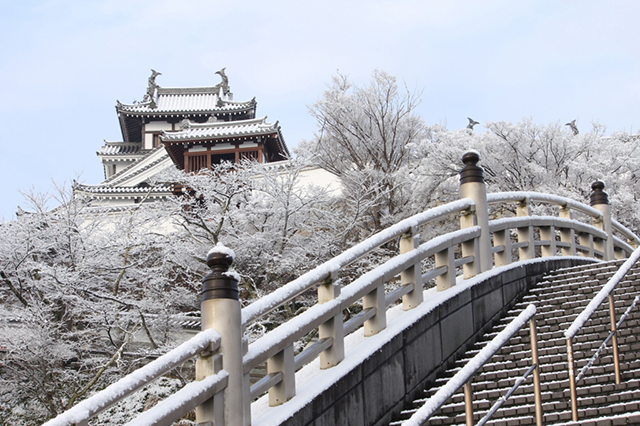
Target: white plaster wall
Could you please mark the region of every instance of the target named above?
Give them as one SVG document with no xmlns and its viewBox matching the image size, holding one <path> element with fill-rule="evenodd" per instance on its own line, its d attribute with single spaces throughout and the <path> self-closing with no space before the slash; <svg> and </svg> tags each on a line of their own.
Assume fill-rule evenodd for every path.
<svg viewBox="0 0 640 426">
<path fill-rule="evenodd" d="M 172 130 L 172 124 L 167 122 L 161 121 L 154 121 L 144 125 L 144 131 L 148 132 L 151 131 Z"/>
<path fill-rule="evenodd" d="M 153 136 L 155 136 L 151 133 L 146 133 L 144 134 L 143 149 L 152 149 L 153 147 Z"/>
<path fill-rule="evenodd" d="M 326 188 L 332 195 L 341 195 L 341 184 L 339 178 L 336 176 L 319 167 L 311 167 L 304 170 L 300 175 L 298 186 L 303 187 L 307 187 L 310 185 Z"/>
</svg>

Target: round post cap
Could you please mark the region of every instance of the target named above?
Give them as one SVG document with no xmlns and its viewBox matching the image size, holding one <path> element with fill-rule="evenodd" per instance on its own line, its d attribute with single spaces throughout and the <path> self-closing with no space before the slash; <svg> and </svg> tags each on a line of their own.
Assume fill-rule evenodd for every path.
<svg viewBox="0 0 640 426">
<path fill-rule="evenodd" d="M 480 159 L 480 154 L 476 151 L 472 150 L 466 152 L 462 157 L 462 161 L 465 165 L 459 173 L 460 175 L 460 185 L 467 183 L 474 182 L 484 183 L 484 179 L 483 168 L 477 165 Z"/>
<path fill-rule="evenodd" d="M 219 243 L 207 254 L 207 264 L 212 270 L 202 281 L 202 301 L 220 298 L 239 300 L 238 280 L 236 272 L 230 271 L 230 267 L 233 262 L 234 254 L 232 250 Z"/>
<path fill-rule="evenodd" d="M 601 204 L 609 205 L 609 201 L 608 194 L 604 191 L 605 185 L 604 181 L 599 180 L 594 182 L 591 186 L 592 190 L 590 197 L 590 206 L 599 205 L 603 205 Z"/>
</svg>

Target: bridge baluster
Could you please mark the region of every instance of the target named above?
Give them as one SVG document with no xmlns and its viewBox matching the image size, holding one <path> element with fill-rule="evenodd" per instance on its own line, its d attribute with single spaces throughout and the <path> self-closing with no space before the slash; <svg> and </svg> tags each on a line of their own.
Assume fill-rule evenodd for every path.
<svg viewBox="0 0 640 426">
<path fill-rule="evenodd" d="M 423 302 L 423 289 L 421 265 L 420 262 L 418 262 L 401 273 L 401 284 L 404 286 L 414 284 L 414 290 L 413 290 L 402 297 L 403 304 L 403 310 L 409 310 L 415 308 Z M 399 250 L 400 254 L 403 254 L 413 250 L 419 245 L 419 234 L 416 234 L 416 230 L 413 226 L 410 231 L 405 234 L 400 238 L 399 245 Z"/>
<path fill-rule="evenodd" d="M 580 245 L 587 248 L 587 251 L 581 251 L 581 255 L 587 257 L 594 257 L 594 241 L 593 234 L 589 233 L 579 233 L 578 238 Z"/>
<path fill-rule="evenodd" d="M 282 373 L 282 379 L 279 383 L 269 389 L 269 406 L 275 406 L 280 405 L 295 396 L 295 374 L 294 351 L 293 345 L 289 345 L 272 357 L 267 362 L 267 374 L 273 374 Z"/>
<path fill-rule="evenodd" d="M 456 281 L 455 260 L 453 247 L 448 247 L 448 248 L 435 254 L 435 259 L 436 269 L 445 266 L 448 270 L 443 274 L 439 275 L 436 279 L 437 291 L 443 291 L 455 285 Z"/>
<path fill-rule="evenodd" d="M 472 278 L 482 271 L 480 269 L 479 244 L 478 239 L 473 239 L 462 243 L 461 247 L 462 257 L 467 257 L 472 256 L 474 261 L 463 265 L 463 275 L 464 279 Z M 475 212 L 473 209 L 468 209 L 467 211 L 463 212 L 460 218 L 461 228 L 462 229 L 468 228 L 476 225 L 477 220 Z"/>
<path fill-rule="evenodd" d="M 494 247 L 502 246 L 505 248 L 500 252 L 495 253 L 495 266 L 502 266 L 507 265 L 511 263 L 511 250 L 512 252 L 511 243 L 511 236 L 510 229 L 503 230 L 497 231 L 493 234 Z"/>
<path fill-rule="evenodd" d="M 526 260 L 535 258 L 535 252 L 533 230 L 533 226 L 523 227 L 517 228 L 518 242 L 523 242 L 528 243 L 524 246 L 520 246 L 518 249 L 519 256 L 519 260 Z"/>
<path fill-rule="evenodd" d="M 563 256 L 576 256 L 575 232 L 573 228 L 561 228 L 560 233 L 560 239 L 563 244 L 561 248 L 561 252 Z"/>
<path fill-rule="evenodd" d="M 363 309 L 375 309 L 375 315 L 364 323 L 364 336 L 371 336 L 376 334 L 386 328 L 386 306 L 385 299 L 384 282 L 380 279 L 375 288 L 375 289 L 363 297 Z"/>
<path fill-rule="evenodd" d="M 327 349 L 320 354 L 320 365 L 322 369 L 330 368 L 336 365 L 344 359 L 344 327 L 342 310 L 333 317 L 319 326 L 319 338 L 333 338 L 333 344 Z M 337 275 L 337 271 L 334 271 L 318 288 L 318 303 L 325 303 L 340 296 L 340 286 Z"/>
<path fill-rule="evenodd" d="M 556 256 L 557 247 L 556 243 L 555 226 L 545 226 L 540 228 L 540 239 L 543 241 L 547 241 L 550 243 L 547 245 L 542 245 L 541 250 L 542 257 L 547 257 Z"/>
</svg>

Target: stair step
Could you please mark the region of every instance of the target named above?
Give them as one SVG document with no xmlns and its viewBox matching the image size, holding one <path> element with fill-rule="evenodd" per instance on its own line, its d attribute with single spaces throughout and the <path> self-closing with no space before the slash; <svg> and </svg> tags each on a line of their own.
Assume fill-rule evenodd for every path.
<svg viewBox="0 0 640 426">
<path fill-rule="evenodd" d="M 615 273 L 624 260 L 584 265 L 556 271 L 549 274 L 526 295 L 477 343 L 429 388 L 424 391 L 424 396 L 407 405 L 400 418 L 390 424 L 395 425 L 410 417 L 419 407 L 457 372 L 515 317 L 531 303 L 535 303 L 537 310 L 536 319 L 544 424 L 561 424 L 571 421 L 565 331 L 595 295 Z M 615 385 L 611 348 L 606 348 L 583 379 L 577 384 L 578 402 L 581 424 L 597 418 L 592 424 L 614 424 L 640 424 L 640 337 L 637 330 L 640 325 L 640 306 L 630 314 L 617 333 L 619 345 L 622 384 Z M 475 424 L 531 365 L 529 328 L 523 328 L 478 371 L 472 380 L 474 417 Z M 605 301 L 573 340 L 573 350 L 576 371 L 580 371 L 610 332 L 609 304 Z M 530 376 L 487 424 L 494 425 L 535 425 L 535 410 L 532 379 Z M 617 320 L 640 291 L 640 267 L 635 266 L 613 291 Z M 464 394 L 460 388 L 429 421 L 429 425 L 465 425 Z"/>
</svg>

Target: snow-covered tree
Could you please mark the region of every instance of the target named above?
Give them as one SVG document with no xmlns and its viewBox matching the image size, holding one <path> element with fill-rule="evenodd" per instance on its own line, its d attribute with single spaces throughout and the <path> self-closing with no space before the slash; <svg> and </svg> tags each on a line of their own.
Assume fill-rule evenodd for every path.
<svg viewBox="0 0 640 426">
<path fill-rule="evenodd" d="M 366 202 L 368 213 L 358 218 L 362 227 L 378 231 L 395 213 L 401 209 L 405 199 L 402 193 L 403 189 L 398 180 L 398 173 L 408 160 L 410 144 L 422 138 L 424 127 L 422 119 L 415 113 L 420 94 L 399 87 L 396 78 L 382 71 L 374 71 L 371 82 L 365 87 L 353 86 L 345 75 L 334 76 L 332 83 L 319 101 L 310 107 L 310 113 L 316 119 L 318 131 L 312 140 L 301 143 L 298 153 L 309 157 L 323 168 L 342 179 L 344 193 L 352 199 Z"/>
<path fill-rule="evenodd" d="M 476 148 L 481 154 L 481 165 L 485 170 L 485 178 L 489 191 L 532 191 L 547 192 L 565 196 L 588 203 L 592 183 L 596 180 L 604 180 L 616 218 L 633 229 L 640 230 L 640 215 L 637 209 L 640 173 L 640 149 L 635 136 L 619 132 L 605 138 L 602 126 L 594 126 L 592 131 L 576 135 L 569 129 L 557 123 L 542 125 L 533 123 L 530 118 L 517 123 L 501 122 L 489 122 L 484 125 L 490 131 L 482 133 L 471 132 L 466 129 L 451 131 L 438 125 L 429 128 L 425 138 L 414 144 L 411 171 L 413 175 L 413 194 L 418 203 L 412 210 L 417 210 L 435 200 L 454 200 L 458 193 L 458 172 L 461 167 L 460 158 L 465 151 Z"/>
<path fill-rule="evenodd" d="M 0 368 L 0 418 L 3 424 L 37 424 L 63 411 L 98 388 L 108 384 L 137 365 L 152 353 L 162 352 L 165 345 L 175 345 L 179 325 L 170 322 L 171 315 L 198 308 L 194 299 L 196 276 L 187 274 L 168 249 L 172 246 L 166 236 L 156 233 L 157 211 L 153 205 L 144 205 L 116 214 L 107 214 L 87 209 L 82 201 L 62 193 L 61 206 L 49 212 L 38 204 L 15 220 L 0 225 L 0 269 L 1 285 L 0 344 L 4 346 Z"/>
</svg>

